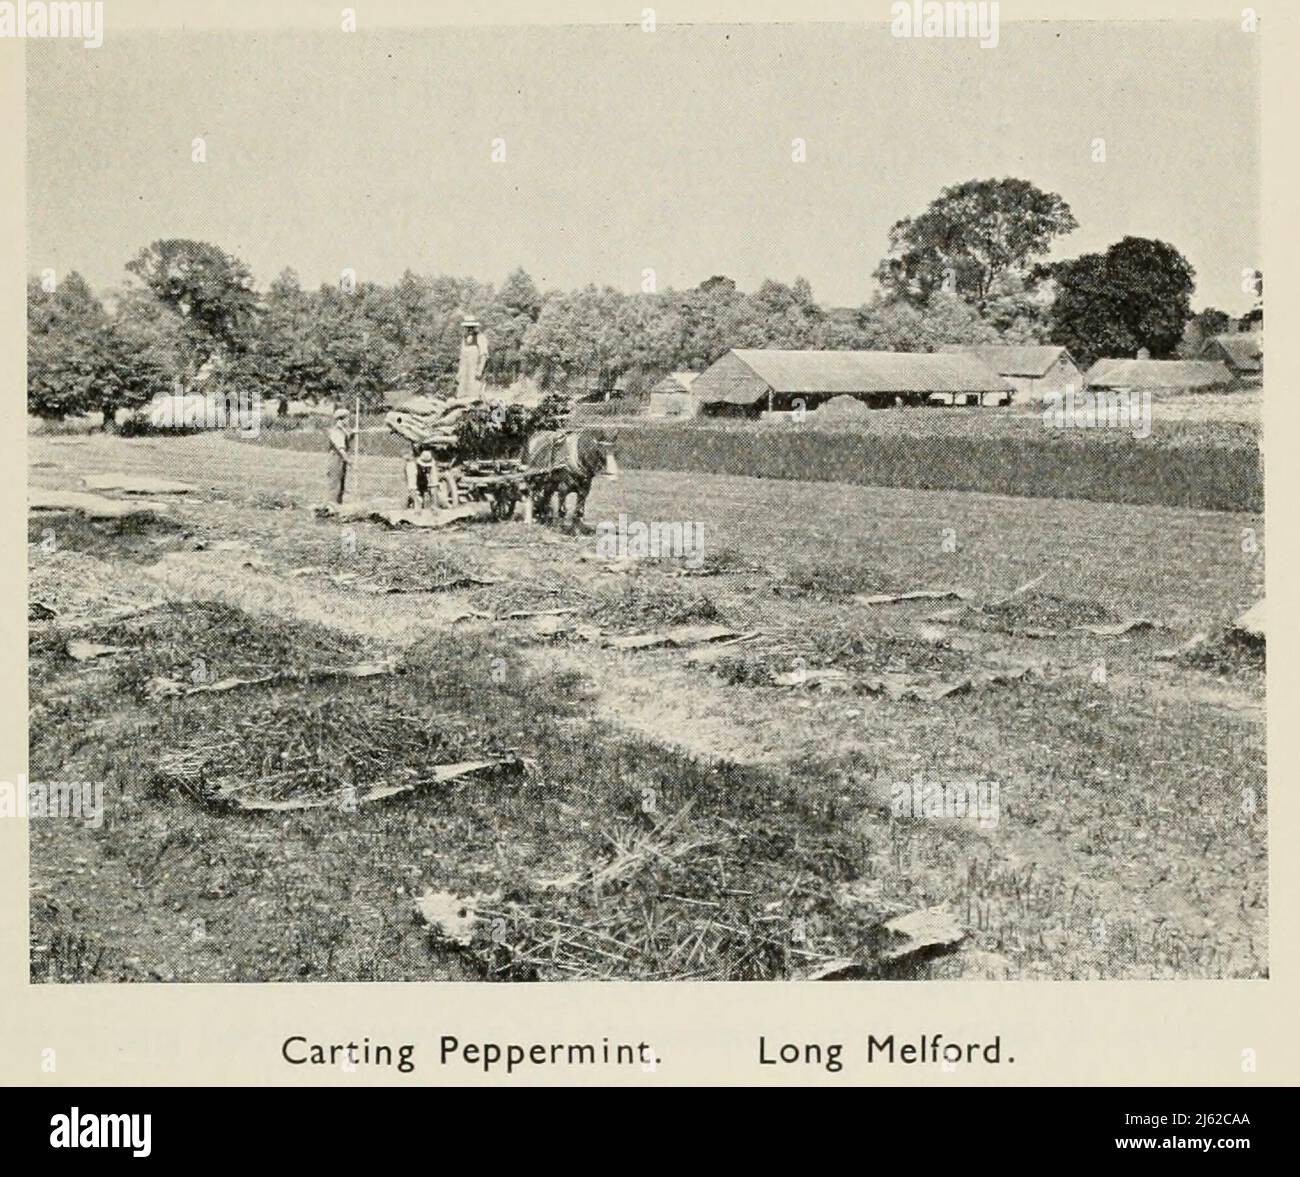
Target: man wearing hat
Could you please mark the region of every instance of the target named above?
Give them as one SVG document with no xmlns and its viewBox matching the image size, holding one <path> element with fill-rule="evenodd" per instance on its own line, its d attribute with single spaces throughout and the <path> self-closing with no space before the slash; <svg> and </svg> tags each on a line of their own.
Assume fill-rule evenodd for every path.
<svg viewBox="0 0 1300 1177">
<path fill-rule="evenodd" d="M 408 492 L 407 505 L 409 509 L 428 509 L 432 504 L 436 485 L 437 467 L 432 442 L 425 441 L 415 445 L 412 457 L 406 462 L 406 476 Z"/>
<path fill-rule="evenodd" d="M 343 501 L 347 468 L 350 462 L 349 447 L 352 437 L 348 429 L 349 414 L 347 409 L 339 407 L 333 414 L 333 423 L 327 434 L 330 450 L 328 476 L 329 496 L 331 501 L 341 505 Z"/>
<path fill-rule="evenodd" d="M 462 321 L 462 342 L 459 355 L 456 390 L 456 399 L 470 402 L 480 399 L 484 393 L 484 378 L 488 355 L 487 339 L 477 318 L 465 317 Z"/>
</svg>

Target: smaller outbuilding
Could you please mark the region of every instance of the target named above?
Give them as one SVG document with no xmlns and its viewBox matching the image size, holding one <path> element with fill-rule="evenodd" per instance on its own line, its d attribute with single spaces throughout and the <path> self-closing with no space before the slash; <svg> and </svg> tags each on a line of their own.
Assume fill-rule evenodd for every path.
<svg viewBox="0 0 1300 1177">
<path fill-rule="evenodd" d="M 1084 377 L 1067 348 L 1057 345 L 992 345 L 954 346 L 945 350 L 967 355 L 983 363 L 1015 390 L 1012 395 L 1016 401 L 1042 400 L 1049 394 L 1082 389 Z"/>
<path fill-rule="evenodd" d="M 666 418 L 695 416 L 699 405 L 691 389 L 698 373 L 690 371 L 679 371 L 666 376 L 650 389 L 647 416 Z"/>
<path fill-rule="evenodd" d="M 1237 380 L 1243 383 L 1257 383 L 1263 380 L 1263 331 L 1224 334 L 1213 336 L 1206 340 L 1198 356 L 1204 360 L 1222 362 Z"/>
<path fill-rule="evenodd" d="M 1234 383 L 1234 376 L 1222 362 L 1204 360 L 1102 359 L 1096 361 L 1085 376 L 1086 388 L 1111 390 L 1198 391 L 1230 388 Z"/>
</svg>

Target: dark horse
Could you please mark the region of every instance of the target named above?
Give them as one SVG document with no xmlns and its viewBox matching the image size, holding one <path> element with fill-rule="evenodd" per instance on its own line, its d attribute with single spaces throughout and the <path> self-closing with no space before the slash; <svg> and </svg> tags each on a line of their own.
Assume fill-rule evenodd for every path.
<svg viewBox="0 0 1300 1177">
<path fill-rule="evenodd" d="M 594 478 L 598 472 L 617 479 L 618 469 L 615 453 L 616 435 L 612 430 L 566 430 L 555 432 L 540 432 L 529 438 L 522 457 L 530 473 L 534 517 L 540 520 L 550 519 L 552 511 L 552 500 L 556 498 L 555 512 L 561 525 L 565 523 L 569 494 L 576 494 L 571 526 L 575 531 L 582 527 L 585 505 Z"/>
</svg>

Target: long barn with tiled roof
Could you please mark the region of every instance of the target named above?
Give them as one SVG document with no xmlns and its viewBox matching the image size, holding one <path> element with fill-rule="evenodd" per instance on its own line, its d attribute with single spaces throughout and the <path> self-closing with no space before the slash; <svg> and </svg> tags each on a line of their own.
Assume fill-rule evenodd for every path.
<svg viewBox="0 0 1300 1177">
<path fill-rule="evenodd" d="M 829 398 L 848 395 L 874 405 L 923 404 L 936 394 L 978 400 L 988 397 L 1003 399 L 1010 395 L 1011 385 L 978 360 L 966 354 L 831 350 L 731 349 L 696 378 L 691 391 L 705 411 L 756 414 L 763 411 L 787 411 L 801 407 L 812 410 Z"/>
</svg>

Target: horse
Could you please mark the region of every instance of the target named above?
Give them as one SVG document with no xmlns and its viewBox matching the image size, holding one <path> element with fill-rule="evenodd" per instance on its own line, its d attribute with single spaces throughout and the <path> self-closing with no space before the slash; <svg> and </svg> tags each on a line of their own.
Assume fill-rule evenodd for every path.
<svg viewBox="0 0 1300 1177">
<path fill-rule="evenodd" d="M 617 480 L 619 473 L 615 450 L 617 435 L 611 430 L 540 431 L 532 436 L 525 445 L 521 459 L 529 471 L 534 517 L 544 521 L 551 517 L 553 498 L 557 500 L 556 513 L 560 523 L 565 525 L 567 504 L 570 493 L 576 495 L 570 527 L 576 531 L 582 528 L 585 505 L 595 476 L 600 473 Z"/>
</svg>

